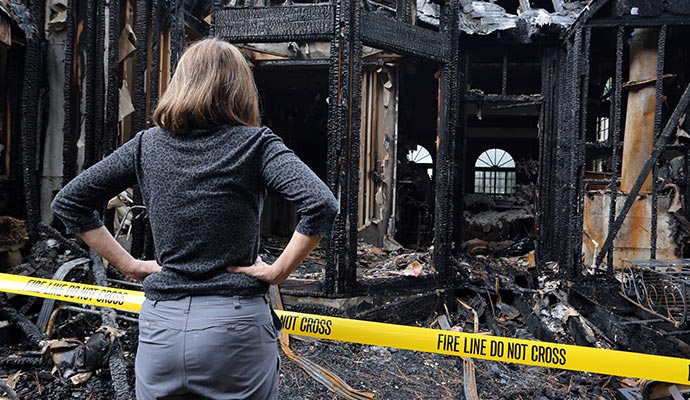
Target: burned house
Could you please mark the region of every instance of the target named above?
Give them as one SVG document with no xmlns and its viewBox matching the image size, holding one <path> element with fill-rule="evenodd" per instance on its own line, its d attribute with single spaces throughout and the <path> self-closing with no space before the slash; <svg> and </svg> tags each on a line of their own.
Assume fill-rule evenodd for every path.
<svg viewBox="0 0 690 400">
<path fill-rule="evenodd" d="M 310 297 L 336 308 L 329 300 L 367 296 L 372 293 L 427 295 L 427 311 L 437 305 L 436 289 L 453 289 L 468 278 L 459 261 L 468 254 L 531 254 L 532 269 L 522 283 L 534 290 L 534 275 L 556 264 L 558 277 L 575 281 L 594 275 L 603 282 L 616 276 L 630 285 L 624 294 L 653 316 L 673 324 L 685 324 L 690 292 L 685 278 L 690 238 L 688 173 L 690 48 L 686 39 L 690 23 L 690 3 L 683 0 L 444 0 L 285 1 L 263 0 L 184 1 L 114 0 L 103 2 L 0 0 L 0 214 L 25 220 L 31 241 L 47 236 L 69 243 L 48 209 L 53 196 L 65 183 L 152 123 L 152 112 L 185 45 L 209 34 L 237 44 L 252 65 L 261 100 L 262 118 L 333 191 L 341 205 L 333 237 L 324 244 L 322 257 L 309 267 L 309 273 L 286 283 L 281 289 L 295 298 Z M 132 255 L 151 259 L 153 246 L 140 196 L 135 188 L 114 208 L 104 205 L 104 215 L 115 232 L 127 229 Z M 295 208 L 275 195 L 266 200 L 261 227 L 269 254 L 292 231 L 298 217 Z M 368 250 L 397 260 L 404 249 L 412 249 L 386 278 L 367 279 Z M 365 314 L 385 305 L 369 304 Z"/>
<path fill-rule="evenodd" d="M 357 289 L 357 243 L 360 239 L 384 249 L 433 247 L 433 265 L 439 277 L 452 277 L 451 255 L 468 249 L 462 244 L 476 238 L 500 251 L 523 238 L 536 245 L 536 260 L 541 263 L 553 260 L 575 274 L 581 265 L 620 267 L 623 259 L 684 257 L 687 227 L 684 213 L 686 157 L 682 95 L 687 67 L 683 40 L 688 8 L 681 1 L 658 7 L 635 1 L 533 1 L 387 2 L 374 0 L 361 3 L 165 2 L 125 1 L 96 5 L 57 1 L 30 4 L 7 2 L 7 8 L 31 22 L 7 22 L 13 39 L 4 45 L 4 126 L 5 214 L 26 219 L 31 232 L 53 222 L 47 204 L 65 182 L 151 123 L 151 112 L 186 42 L 211 34 L 237 44 L 252 62 L 262 101 L 262 117 L 331 188 L 341 203 L 333 239 L 328 244 L 325 276 L 317 292 L 342 295 Z M 291 205 L 271 196 L 263 213 L 262 232 L 280 237 L 290 233 L 297 217 Z M 133 224 L 132 252 L 151 257 L 152 246 L 143 217 Z M 650 129 L 667 144 L 655 152 L 654 141 L 640 139 Z M 637 102 L 638 90 L 655 91 L 642 109 Z M 653 174 L 637 189 L 635 179 L 644 168 Z M 674 55 L 666 63 L 666 49 Z"/>
</svg>

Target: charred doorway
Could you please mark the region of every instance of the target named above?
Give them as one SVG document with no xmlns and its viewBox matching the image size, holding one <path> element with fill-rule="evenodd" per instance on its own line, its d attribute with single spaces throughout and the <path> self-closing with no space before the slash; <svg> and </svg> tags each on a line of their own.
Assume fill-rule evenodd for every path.
<svg viewBox="0 0 690 400">
<path fill-rule="evenodd" d="M 260 96 L 262 116 L 262 123 L 270 128 L 283 139 L 286 145 L 324 181 L 327 180 L 328 69 L 326 65 L 308 66 L 263 66 L 259 64 L 253 69 Z M 277 194 L 269 192 L 262 216 L 262 234 L 288 238 L 294 230 L 298 219 L 295 207 Z"/>
<path fill-rule="evenodd" d="M 434 221 L 435 193 L 434 175 L 437 157 L 437 137 L 439 94 L 439 64 L 414 58 L 401 63 L 400 69 L 399 112 L 399 137 L 397 157 L 396 214 L 396 240 L 405 247 L 414 248 L 430 246 L 434 235 Z"/>
<path fill-rule="evenodd" d="M 489 46 L 483 39 L 468 44 L 465 54 L 467 91 L 464 95 L 464 123 L 466 128 L 465 155 L 463 166 L 464 194 L 463 215 L 465 250 L 472 253 L 480 249 L 501 255 L 515 251 L 523 253 L 532 249 L 535 229 L 539 149 L 538 126 L 541 110 L 541 63 L 538 47 L 532 44 L 522 45 L 506 41 L 500 45 Z"/>
</svg>

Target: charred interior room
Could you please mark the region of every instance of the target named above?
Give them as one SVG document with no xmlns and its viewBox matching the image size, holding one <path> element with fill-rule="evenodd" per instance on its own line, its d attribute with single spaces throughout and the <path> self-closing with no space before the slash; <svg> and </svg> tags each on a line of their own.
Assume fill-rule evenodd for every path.
<svg viewBox="0 0 690 400">
<path fill-rule="evenodd" d="M 290 311 L 505 336 L 669 356 L 690 358 L 690 116 L 690 2 L 683 0 L 205 0 L 110 0 L 106 2 L 0 0 L 0 273 L 141 290 L 143 285 L 126 278 L 66 231 L 49 207 L 57 192 L 72 179 L 154 124 L 153 113 L 186 46 L 210 36 L 235 44 L 250 65 L 259 92 L 261 123 L 271 129 L 327 185 L 339 204 L 332 232 L 280 288 L 281 306 Z M 95 398 L 129 399 L 133 393 L 132 361 L 137 341 L 136 314 L 1 292 L 0 297 L 0 398 L 11 390 L 23 398 L 39 398 L 42 386 L 54 398 L 80 397 L 93 388 Z M 544 378 L 540 398 L 673 398 L 666 383 L 639 383 L 610 376 L 567 371 L 558 385 L 520 364 L 507 373 L 482 360 L 474 361 L 485 370 L 472 385 L 462 379 L 474 369 L 441 355 L 415 364 L 419 353 L 371 351 L 341 343 L 349 353 L 341 368 L 330 362 L 325 365 L 347 380 L 384 398 L 455 398 L 473 392 L 483 398 L 531 398 L 533 377 Z M 100 206 L 105 225 L 136 259 L 155 260 L 156 249 L 142 196 L 135 185 Z M 272 263 L 286 246 L 301 216 L 294 205 L 275 193 L 268 193 L 261 216 L 261 257 Z M 285 398 L 334 398 L 298 361 L 284 364 Z M 423 370 L 433 386 L 360 378 L 355 359 L 374 357 L 389 379 Z M 98 330 L 110 350 L 97 365 L 77 366 L 67 355 Z M 338 352 L 333 344 L 292 343 L 320 360 Z M 512 394 L 502 397 L 501 379 Z M 55 347 L 49 356 L 46 340 Z"/>
</svg>

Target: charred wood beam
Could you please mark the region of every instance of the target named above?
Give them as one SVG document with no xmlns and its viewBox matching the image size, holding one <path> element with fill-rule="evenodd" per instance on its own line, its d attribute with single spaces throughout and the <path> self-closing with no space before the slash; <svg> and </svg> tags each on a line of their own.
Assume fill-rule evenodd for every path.
<svg viewBox="0 0 690 400">
<path fill-rule="evenodd" d="M 43 364 L 42 358 L 35 357 L 11 355 L 6 357 L 0 358 L 0 365 L 4 366 L 21 367 L 34 367 L 39 366 Z"/>
<path fill-rule="evenodd" d="M 185 10 L 184 14 L 186 22 L 190 28 L 199 34 L 200 36 L 205 37 L 209 35 L 209 29 L 210 27 L 208 23 L 198 18 L 190 12 Z M 156 5 L 157 1 L 154 1 L 154 8 Z M 155 20 L 152 15 L 152 20 L 156 21 Z"/>
<path fill-rule="evenodd" d="M 616 218 L 615 222 L 610 228 L 608 234 L 600 252 L 596 258 L 596 264 L 600 264 L 604 256 L 612 246 L 613 242 L 637 196 L 644 182 L 661 154 L 665 149 L 666 145 L 674 132 L 680 118 L 683 114 L 687 112 L 688 104 L 690 104 L 690 85 L 688 85 L 685 90 L 659 137 L 654 142 L 654 148 L 651 154 L 645 163 L 632 189 L 628 196 L 620 213 Z"/>
<path fill-rule="evenodd" d="M 389 50 L 403 54 L 408 54 L 443 62 L 448 61 L 452 54 L 450 39 L 446 34 L 417 26 L 399 22 L 384 15 L 371 12 L 363 13 L 362 28 L 362 39 L 365 44 L 378 48 Z"/>
<path fill-rule="evenodd" d="M 347 133 L 349 145 L 348 168 L 347 219 L 348 244 L 346 262 L 340 266 L 339 275 L 336 280 L 340 292 L 345 293 L 352 291 L 356 284 L 358 223 L 359 191 L 359 173 L 361 129 L 362 79 L 362 57 L 363 47 L 361 31 L 362 25 L 362 2 L 354 0 L 350 0 L 350 24 L 348 80 L 348 96 Z"/>
<path fill-rule="evenodd" d="M 626 350 L 648 354 L 656 354 L 670 356 L 687 356 L 690 352 L 690 345 L 675 338 L 667 336 L 642 324 L 627 324 L 628 320 L 612 312 L 575 290 L 571 289 L 568 294 L 568 302 L 572 305 L 590 322 L 606 335 L 609 340 L 622 348 Z"/>
<path fill-rule="evenodd" d="M 78 131 L 72 124 L 74 119 L 72 105 L 73 87 L 73 72 L 74 56 L 73 51 L 75 42 L 74 37 L 75 33 L 74 24 L 74 4 L 72 0 L 67 0 L 66 39 L 64 49 L 65 52 L 64 57 L 65 61 L 64 70 L 64 84 L 63 88 L 64 98 L 63 144 L 63 159 L 62 182 L 63 186 L 73 179 L 76 173 L 76 159 L 77 153 L 76 142 L 76 138 Z"/>
<path fill-rule="evenodd" d="M 415 13 L 416 3 L 411 0 L 397 0 L 396 9 L 396 19 L 401 22 L 407 24 L 413 24 L 416 16 Z"/>
<path fill-rule="evenodd" d="M 641 0 L 615 0 L 612 5 L 612 14 L 616 16 L 624 16 L 631 15 L 647 17 L 652 16 L 657 16 L 663 13 L 665 8 L 665 1 L 657 2 L 653 2 Z"/>
<path fill-rule="evenodd" d="M 690 19 L 686 16 L 664 16 L 643 18 L 632 16 L 626 16 L 628 17 L 614 18 L 599 18 L 588 21 L 585 26 L 593 28 L 619 27 L 638 28 L 646 28 L 661 27 L 665 25 L 674 26 L 685 26 L 690 25 Z"/>
<path fill-rule="evenodd" d="M 690 4 L 685 0 L 669 0 L 654 2 L 643 0 L 616 0 L 613 6 L 613 14 L 616 16 L 628 16 L 647 17 L 658 16 L 666 13 L 675 14 L 690 14 Z"/>
<path fill-rule="evenodd" d="M 58 231 L 50 226 L 43 223 L 38 223 L 37 230 L 38 234 L 47 238 L 56 240 L 59 244 L 70 251 L 74 255 L 78 257 L 87 257 L 87 252 L 80 247 L 73 241 L 66 238 Z"/>
<path fill-rule="evenodd" d="M 227 8 L 218 10 L 215 15 L 214 36 L 233 42 L 273 42 L 303 40 L 329 40 L 333 37 L 335 29 L 334 23 L 335 9 L 333 4 L 320 5 L 256 8 Z"/>
<path fill-rule="evenodd" d="M 452 274 L 452 267 L 451 258 L 453 238 L 461 237 L 460 226 L 454 226 L 454 212 L 462 213 L 462 196 L 456 200 L 457 188 L 462 188 L 461 177 L 461 162 L 456 164 L 456 150 L 460 156 L 464 155 L 463 149 L 456 149 L 456 145 L 461 144 L 464 139 L 464 131 L 460 133 L 461 139 L 456 139 L 459 116 L 460 93 L 458 65 L 460 56 L 459 43 L 459 34 L 457 20 L 459 11 L 458 6 L 458 0 L 449 0 L 445 5 L 441 21 L 441 32 L 445 37 L 444 41 L 448 46 L 444 51 L 451 56 L 442 66 L 441 83 L 440 81 L 439 121 L 437 129 L 438 141 L 438 146 L 435 175 L 436 186 L 435 191 L 434 224 L 434 250 L 433 257 L 435 267 L 439 274 L 446 277 Z"/>
<path fill-rule="evenodd" d="M 451 111 L 458 122 L 455 127 L 455 159 L 466 160 L 467 139 L 466 135 L 468 124 L 467 118 L 465 117 L 465 104 L 467 103 L 460 89 L 468 87 L 468 74 L 466 73 L 468 66 L 468 58 L 464 49 L 461 50 L 458 42 L 458 52 L 456 58 L 450 62 L 455 63 L 456 67 L 457 92 L 450 93 L 449 104 L 457 104 L 457 111 Z M 465 184 L 464 179 L 464 162 L 456 162 L 454 166 L 455 181 L 453 197 L 453 221 L 452 240 L 456 243 L 463 243 L 463 233 L 464 220 L 463 216 Z M 446 277 L 451 278 L 453 274 L 448 272 Z M 450 261 L 454 264 L 452 256 Z"/>
<path fill-rule="evenodd" d="M 4 298 L 0 298 L 0 311 L 8 317 L 10 322 L 19 328 L 36 347 L 41 347 L 41 342 L 47 339 L 47 336 L 32 322 L 24 315 L 17 311 L 15 308 L 8 304 Z"/>
<path fill-rule="evenodd" d="M 137 0 L 136 5 L 136 14 L 135 18 L 136 22 L 135 32 L 137 37 L 136 46 L 135 62 L 136 80 L 135 84 L 134 121 L 134 131 L 139 132 L 146 129 L 148 120 L 146 94 L 147 96 L 147 82 L 145 78 L 147 74 L 148 38 L 148 7 L 149 1 L 145 0 Z M 144 250 L 145 230 L 143 219 L 136 219 L 132 224 L 132 237 L 131 254 L 136 258 L 141 258 Z M 134 205 L 143 205 L 143 199 L 138 187 L 134 187 L 133 196 Z M 173 22 L 173 31 L 177 25 Z"/>
<path fill-rule="evenodd" d="M 575 32 L 579 31 L 583 26 L 584 24 L 588 23 L 591 19 L 602 7 L 610 2 L 610 0 L 594 0 L 579 14 L 575 22 L 571 25 L 569 29 L 561 34 L 561 38 L 563 41 L 571 39 Z"/>
<path fill-rule="evenodd" d="M 22 88 L 24 75 L 23 66 L 23 60 L 19 61 L 19 55 L 10 57 L 16 57 L 14 62 L 7 63 L 7 79 L 8 93 L 24 93 Z M 21 116 L 21 111 L 23 107 L 23 97 L 18 101 L 11 101 L 9 110 L 10 116 L 15 116 L 11 118 L 9 129 L 15 135 L 22 132 L 23 119 L 16 116 Z M 11 157 L 9 168 L 9 178 L 14 179 L 21 176 L 22 166 L 22 162 L 21 157 Z M 18 155 L 22 153 L 22 139 L 12 141 L 8 150 L 12 154 Z M 21 54 L 25 53 L 23 48 L 19 53 L 19 46 L 13 46 L 8 53 Z"/>
<path fill-rule="evenodd" d="M 521 314 L 528 329 L 534 336 L 538 340 L 550 342 L 557 342 L 557 341 L 554 335 L 535 312 L 530 300 L 525 299 L 523 295 L 516 295 L 512 304 Z"/>
<path fill-rule="evenodd" d="M 622 91 L 623 57 L 625 29 L 620 26 L 617 30 L 615 71 L 612 88 L 612 99 L 609 112 L 611 121 L 609 139 L 612 149 L 612 162 L 611 182 L 616 182 L 614 187 L 618 187 L 618 167 L 621 161 L 619 153 L 620 135 L 622 127 Z M 610 204 L 608 224 L 609 231 L 615 222 L 617 190 L 610 190 Z M 607 268 L 610 274 L 613 272 L 613 255 L 614 249 L 611 247 L 607 254 Z"/>
<path fill-rule="evenodd" d="M 654 135 L 654 139 L 657 139 L 660 134 L 662 116 L 663 92 L 663 76 L 665 57 L 665 52 L 667 28 L 668 27 L 664 26 L 659 30 L 657 46 L 657 61 L 655 89 Z M 658 224 L 658 192 L 656 182 L 658 178 L 658 162 L 655 161 L 652 172 L 652 212 L 650 242 L 650 259 L 656 259 L 657 244 L 658 236 L 657 228 Z"/>
<path fill-rule="evenodd" d="M 339 109 L 337 114 L 339 121 L 334 140 L 339 142 L 338 169 L 336 192 L 340 201 L 340 211 L 335 224 L 337 239 L 333 252 L 335 269 L 333 279 L 328 290 L 335 294 L 343 294 L 351 292 L 356 283 L 357 218 L 358 212 L 360 120 L 361 109 L 362 71 L 361 57 L 362 53 L 362 45 L 360 33 L 360 3 L 355 0 L 343 0 L 339 5 L 337 18 L 340 29 L 337 46 L 338 52 L 338 78 L 338 94 L 336 98 Z"/>
<path fill-rule="evenodd" d="M 217 36 L 216 35 L 216 19 L 218 11 L 222 9 L 223 7 L 223 0 L 213 0 L 211 8 L 211 22 L 209 28 L 208 34 L 213 37 Z"/>
<path fill-rule="evenodd" d="M 570 147 L 574 145 L 569 127 L 567 126 L 569 109 L 572 105 L 567 101 L 558 101 L 558 107 L 556 129 L 556 171 L 555 175 L 556 181 L 556 187 L 554 192 L 555 212 L 555 237 L 556 243 L 555 248 L 559 263 L 563 266 L 562 270 L 566 270 L 569 263 L 569 254 L 565 251 L 568 247 L 570 216 L 570 203 L 568 198 L 572 180 L 569 174 L 570 166 Z M 572 95 L 568 80 L 570 64 L 571 45 L 569 44 L 559 52 L 559 73 L 558 86 L 559 99 L 567 99 Z"/>
<path fill-rule="evenodd" d="M 327 262 L 331 268 L 332 273 L 326 272 L 325 287 L 327 294 L 340 295 L 350 293 L 356 285 L 357 220 L 359 203 L 359 174 L 362 74 L 362 45 L 360 33 L 361 23 L 361 3 L 355 0 L 345 0 L 338 3 L 334 10 L 339 28 L 331 44 L 331 66 L 329 70 L 329 125 L 328 184 L 339 200 L 340 210 L 334 224 L 334 233 L 327 252 Z"/>
<path fill-rule="evenodd" d="M 574 218 L 571 224 L 571 237 L 570 241 L 572 248 L 573 272 L 577 273 L 581 263 L 582 231 L 583 231 L 584 215 L 585 186 L 584 182 L 585 176 L 585 146 L 586 138 L 589 84 L 589 63 L 591 36 L 590 28 L 584 28 L 581 34 L 576 34 L 575 56 L 577 65 L 573 78 L 576 96 L 574 100 L 576 113 L 572 124 L 576 128 L 575 135 L 576 144 L 573 148 L 574 170 L 576 190 L 573 202 Z"/>
<path fill-rule="evenodd" d="M 119 64 L 120 7 L 119 0 L 110 0 L 107 6 L 108 13 L 108 31 L 107 70 L 105 86 L 105 111 L 103 123 L 103 136 L 101 154 L 107 155 L 113 152 L 117 144 L 119 133 L 118 125 L 119 119 L 119 73 L 120 69 Z"/>
<path fill-rule="evenodd" d="M 150 84 L 149 97 L 149 113 L 148 126 L 153 126 L 153 113 L 154 113 L 158 98 L 160 73 L 160 58 L 161 54 L 160 49 L 160 5 L 159 0 L 151 0 L 151 40 L 150 44 L 151 50 L 151 67 L 148 76 Z"/>
<path fill-rule="evenodd" d="M 684 191 L 684 208 L 683 208 L 686 218 L 690 218 L 690 184 L 686 184 Z M 686 179 L 690 174 L 690 150 L 686 147 L 684 150 L 684 167 Z M 683 129 L 687 132 L 690 132 L 690 118 L 686 117 L 683 125 Z"/>
<path fill-rule="evenodd" d="M 106 29 L 105 10 L 105 2 L 98 2 L 98 6 L 96 10 L 97 16 L 95 62 L 92 64 L 96 66 L 95 82 L 95 94 L 94 98 L 95 102 L 95 116 L 96 132 L 94 132 L 94 156 L 93 163 L 100 161 L 104 156 L 103 151 L 106 132 L 104 129 L 105 113 L 105 97 L 106 93 L 105 76 L 106 71 L 103 52 L 105 48 Z"/>
<path fill-rule="evenodd" d="M 171 74 L 174 72 L 180 57 L 185 48 L 185 34 L 184 7 L 185 3 L 184 0 L 174 0 L 174 5 L 170 11 L 172 18 L 172 22 L 171 27 L 172 31 L 171 38 L 170 60 Z"/>
<path fill-rule="evenodd" d="M 539 182 L 539 193 L 546 194 L 555 193 L 554 171 L 557 164 L 556 159 L 556 148 L 554 135 L 546 132 L 554 132 L 557 119 L 557 82 L 558 48 L 546 48 L 542 54 L 542 96 L 544 100 L 540 113 L 539 134 L 540 159 L 538 176 Z M 554 240 L 555 201 L 551 195 L 541 195 L 539 199 L 539 206 L 537 212 L 537 220 L 539 224 L 539 234 L 537 238 L 536 253 L 538 264 L 555 259 Z"/>
<path fill-rule="evenodd" d="M 84 37 L 82 44 L 84 47 L 85 58 L 84 62 L 85 66 L 85 81 L 86 91 L 85 95 L 84 126 L 84 169 L 93 165 L 96 161 L 94 138 L 98 130 L 96 115 L 97 104 L 96 99 L 97 62 L 98 52 L 96 47 L 97 23 L 97 2 L 87 2 L 86 9 L 86 19 L 84 22 Z"/>
<path fill-rule="evenodd" d="M 328 143 L 327 164 L 327 184 L 338 200 L 342 199 L 339 188 L 342 150 L 340 137 L 343 130 L 343 122 L 341 114 L 340 95 L 341 78 L 340 73 L 340 63 L 342 47 L 340 45 L 340 35 L 336 35 L 331 41 L 330 48 L 330 53 L 328 83 L 328 126 L 327 139 Z M 331 239 L 327 241 L 326 254 L 327 267 L 324 272 L 324 286 L 326 294 L 333 294 L 335 290 L 335 272 L 338 262 L 338 255 L 344 246 L 344 225 L 339 213 L 334 222 L 333 234 Z M 340 3 L 336 3 L 336 12 L 339 13 Z"/>
<path fill-rule="evenodd" d="M 38 151 L 39 147 L 38 142 L 40 136 L 39 109 L 43 71 L 43 42 L 41 37 L 43 30 L 44 13 L 45 9 L 42 1 L 30 1 L 30 13 L 35 19 L 38 33 L 31 38 L 27 38 L 27 42 L 24 63 L 23 89 L 21 95 L 21 114 L 22 118 L 21 137 L 22 174 L 27 222 L 30 238 L 35 239 L 36 229 L 40 220 L 40 184 Z"/>
<path fill-rule="evenodd" d="M 120 340 L 116 337 L 112 339 L 109 355 L 109 365 L 112 378 L 112 383 L 117 400 L 129 400 L 131 391 L 129 384 L 130 380 L 128 376 L 127 369 L 120 344 Z M 98 254 L 91 250 L 90 255 L 95 284 L 101 286 L 108 286 L 106 270 L 101 258 Z M 116 329 L 119 327 L 116 318 L 117 314 L 113 308 L 100 307 L 100 312 L 103 324 Z"/>
<path fill-rule="evenodd" d="M 136 73 L 136 81 L 134 126 L 134 131 L 139 132 L 146 129 L 147 114 L 146 111 L 147 106 L 146 102 L 147 86 L 146 76 L 147 68 L 148 30 L 148 0 L 137 0 L 136 7 L 136 24 L 135 31 L 137 39 L 136 44 L 135 69 Z"/>
<path fill-rule="evenodd" d="M 330 59 L 300 60 L 296 60 L 290 59 L 288 60 L 273 60 L 257 61 L 253 61 L 253 64 L 257 67 L 282 67 L 321 66 L 326 66 L 330 65 Z"/>
<path fill-rule="evenodd" d="M 568 179 L 569 184 L 567 195 L 567 206 L 569 223 L 565 227 L 565 240 L 564 253 L 565 261 L 562 265 L 561 271 L 573 277 L 577 274 L 578 263 L 576 258 L 580 256 L 580 249 L 572 241 L 574 237 L 574 226 L 578 215 L 577 206 L 579 202 L 579 186 L 577 168 L 578 168 L 577 153 L 580 146 L 579 140 L 580 134 L 579 130 L 580 92 L 579 81 L 580 67 L 579 56 L 583 30 L 578 30 L 569 43 L 568 51 L 569 69 L 566 76 L 568 95 L 566 102 L 568 103 L 567 117 L 565 123 L 570 144 L 567 155 L 568 165 Z"/>
</svg>

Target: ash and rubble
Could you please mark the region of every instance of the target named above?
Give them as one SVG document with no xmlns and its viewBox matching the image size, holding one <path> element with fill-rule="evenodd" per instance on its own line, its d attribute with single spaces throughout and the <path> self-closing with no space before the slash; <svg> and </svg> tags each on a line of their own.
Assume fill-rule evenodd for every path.
<svg viewBox="0 0 690 400">
<path fill-rule="evenodd" d="M 562 279 L 557 264 L 551 263 L 539 269 L 533 263 L 525 240 L 513 242 L 513 249 L 525 249 L 521 255 L 506 256 L 506 243 L 475 247 L 474 251 L 454 257 L 456 284 L 429 293 L 421 289 L 385 296 L 369 293 L 349 303 L 351 310 L 311 305 L 310 311 L 329 311 L 365 319 L 441 329 L 443 319 L 456 331 L 619 349 L 632 349 L 620 339 L 587 318 L 584 308 L 571 305 L 571 290 L 600 301 L 599 308 L 608 310 L 613 316 L 630 307 L 607 299 L 616 289 L 616 281 L 588 277 L 577 283 Z M 133 369 L 137 343 L 137 326 L 133 314 L 117 311 L 118 328 L 108 326 L 101 312 L 89 306 L 82 310 L 76 305 L 56 304 L 48 331 L 41 331 L 37 321 L 44 299 L 2 294 L 0 301 L 0 378 L 17 397 L 7 392 L 0 395 L 7 399 L 133 398 Z M 291 351 L 330 371 L 356 389 L 371 392 L 380 399 L 463 399 L 463 361 L 458 357 L 292 336 Z M 476 393 L 483 399 L 613 399 L 625 392 L 641 396 L 637 380 L 475 359 Z M 429 249 L 386 251 L 361 242 L 358 247 L 358 278 L 365 284 L 369 282 L 402 280 L 412 287 L 414 282 L 434 275 Z M 6 272 L 50 278 L 61 265 L 84 254 L 75 254 L 74 242 L 43 235 L 41 239 L 26 250 L 26 260 Z M 333 399 L 341 397 L 327 391 L 290 358 L 282 357 L 280 399 Z M 295 273 L 294 282 L 322 280 L 325 250 L 319 247 Z M 690 351 L 683 335 L 674 335 L 672 344 L 660 342 L 648 351 L 677 356 L 689 356 Z M 81 268 L 67 274 L 66 281 L 93 282 L 91 269 Z M 279 241 L 266 240 L 262 249 L 263 257 L 270 261 L 283 244 Z M 113 353 L 126 365 L 126 375 L 111 375 Z M 283 297 L 285 309 L 304 310 L 304 304 L 290 304 L 287 295 Z M 123 280 L 115 271 L 109 271 L 109 284 L 120 285 Z M 632 336 L 642 324 L 630 324 Z M 127 387 L 127 393 L 116 394 L 120 386 Z M 385 297 L 378 308 L 374 297 Z M 294 296 L 298 292 L 293 285 L 288 291 Z M 596 295 L 597 291 L 609 294 L 606 298 Z"/>
</svg>

